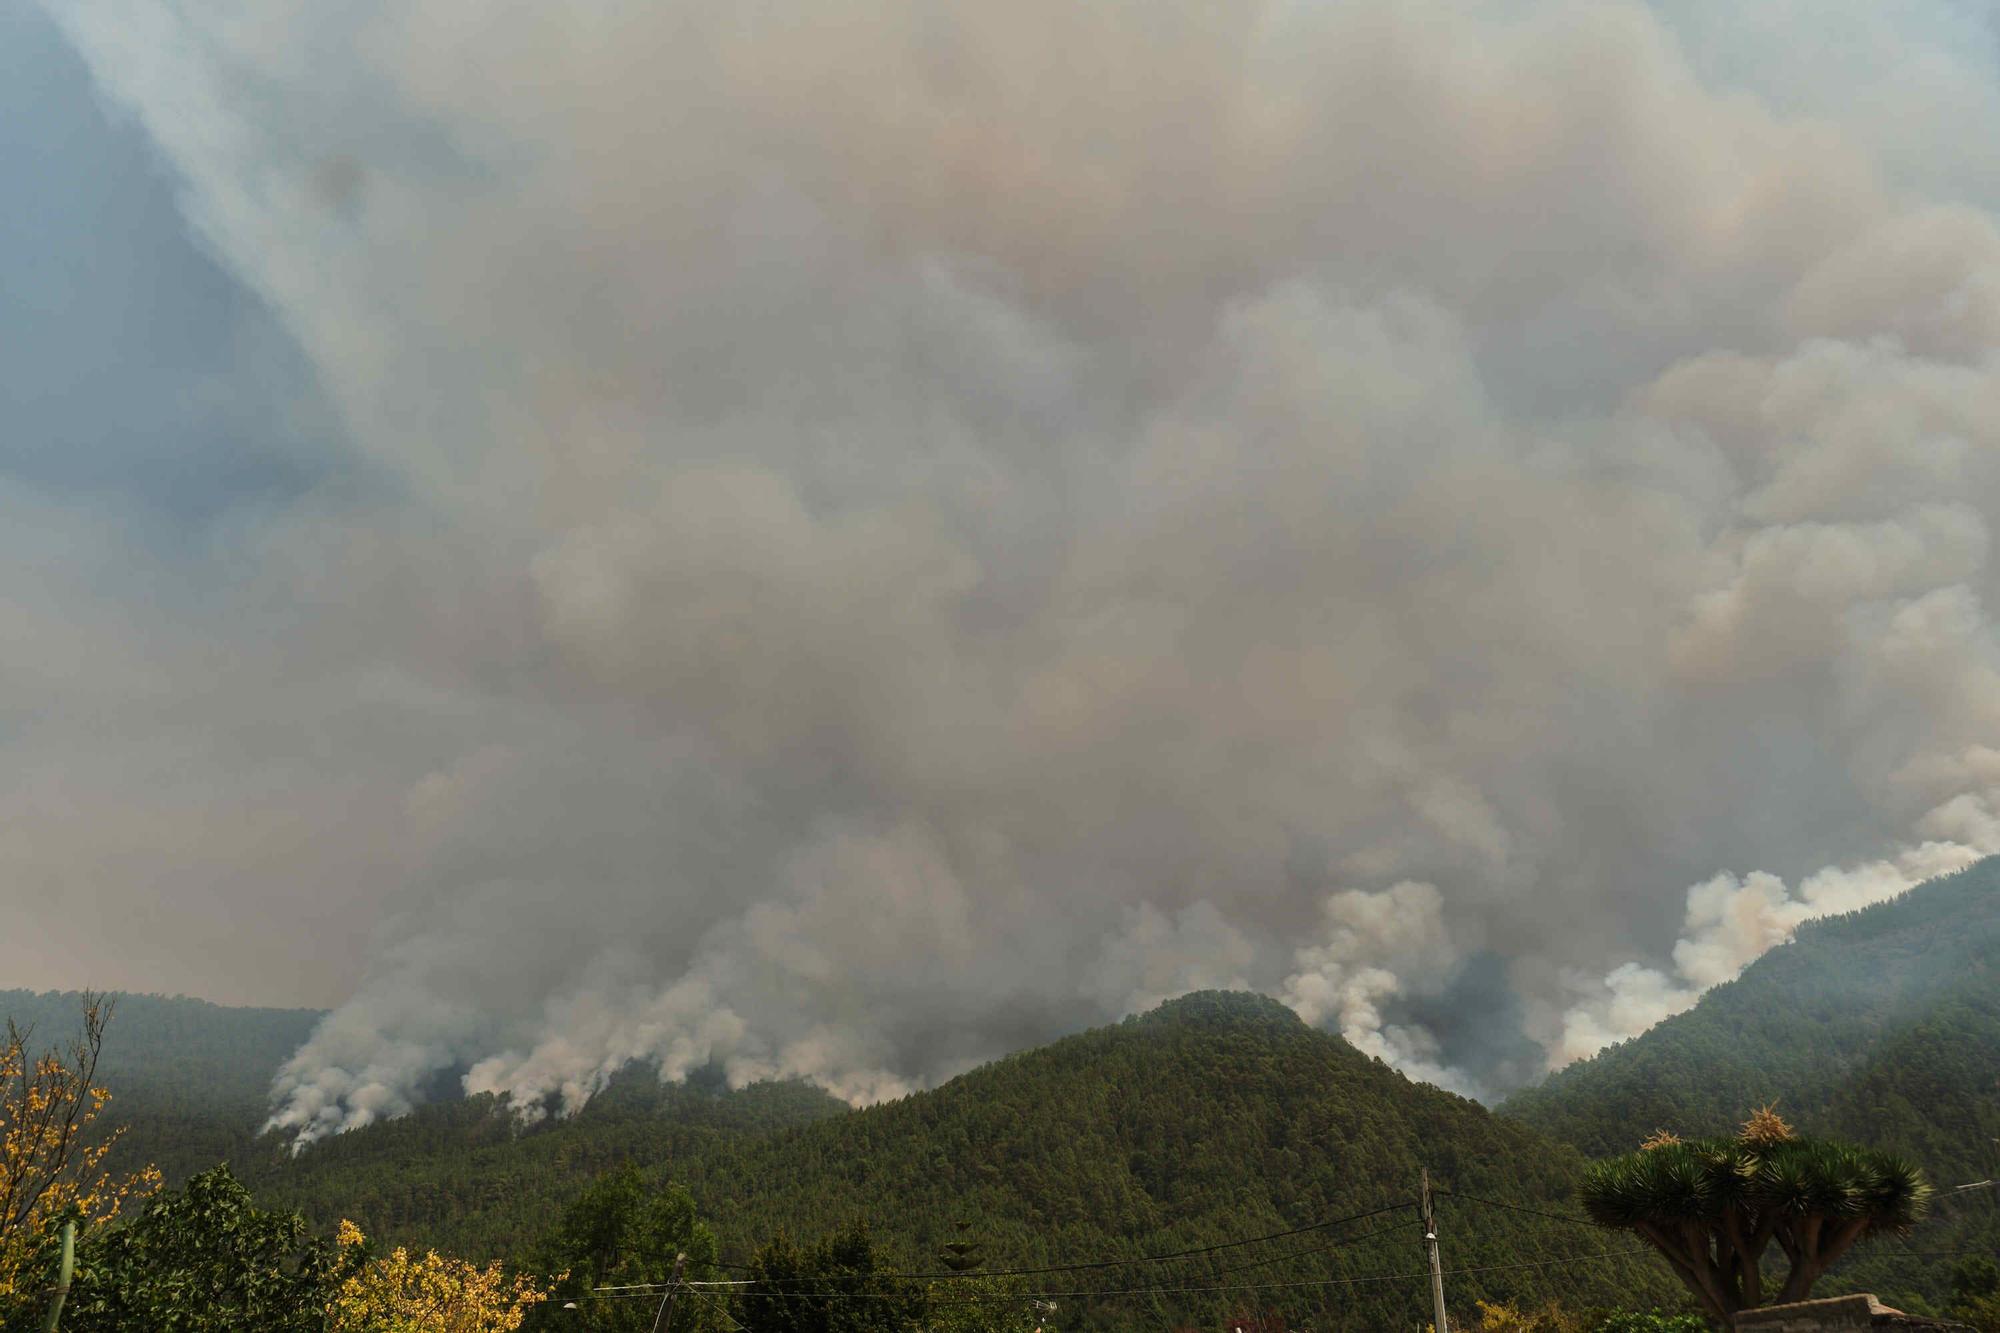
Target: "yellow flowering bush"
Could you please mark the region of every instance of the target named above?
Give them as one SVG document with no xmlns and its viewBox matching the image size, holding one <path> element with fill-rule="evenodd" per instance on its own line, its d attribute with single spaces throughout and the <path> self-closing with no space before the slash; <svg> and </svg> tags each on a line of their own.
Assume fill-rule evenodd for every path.
<svg viewBox="0 0 2000 1333">
<path fill-rule="evenodd" d="M 336 1242 L 342 1255 L 356 1261 L 339 1284 L 328 1309 L 329 1327 L 336 1333 L 512 1333 L 520 1327 L 529 1310 L 548 1296 L 525 1276 L 508 1277 L 497 1262 L 482 1266 L 427 1250 L 420 1258 L 401 1246 L 385 1257 L 359 1260 L 366 1240 L 354 1222 L 342 1220 Z"/>
<path fill-rule="evenodd" d="M 158 1187 L 160 1175 L 152 1166 L 117 1178 L 101 1167 L 123 1129 L 97 1137 L 91 1129 L 111 1096 L 94 1082 L 98 1054 L 112 1006 L 92 999 L 85 1004 L 83 1032 L 67 1049 L 30 1054 L 27 1035 L 10 1021 L 0 1042 L 0 1306 L 6 1305 L 22 1288 L 24 1271 L 53 1221 L 71 1215 L 84 1230 L 110 1222 L 128 1201 Z"/>
</svg>

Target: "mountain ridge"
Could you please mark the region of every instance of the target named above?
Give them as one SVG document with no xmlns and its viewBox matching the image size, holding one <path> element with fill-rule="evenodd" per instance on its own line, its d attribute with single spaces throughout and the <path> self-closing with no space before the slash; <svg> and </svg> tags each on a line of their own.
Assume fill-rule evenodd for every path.
<svg viewBox="0 0 2000 1333">
<path fill-rule="evenodd" d="M 1028 1267 L 1086 1256 L 1178 1252 L 1375 1212 L 1393 1231 L 1336 1247 L 1298 1242 L 1304 1256 L 1249 1254 L 1272 1303 L 1297 1320 L 1334 1312 L 1374 1327 L 1416 1318 L 1424 1295 L 1413 1205 L 1422 1171 L 1472 1194 L 1561 1209 L 1583 1164 L 1577 1152 L 1460 1096 L 1412 1080 L 1263 995 L 1198 991 L 1143 1014 L 1000 1058 L 932 1089 L 864 1108 L 813 1114 L 736 1133 L 708 1133 L 688 1122 L 697 1098 L 804 1097 L 777 1084 L 718 1094 L 629 1077 L 571 1120 L 519 1128 L 497 1100 L 430 1109 L 261 1162 L 250 1174 L 260 1194 L 327 1226 L 338 1211 L 384 1239 L 418 1238 L 475 1253 L 519 1253 L 534 1220 L 545 1221 L 594 1173 L 626 1162 L 687 1185 L 733 1259 L 776 1234 L 814 1237 L 861 1218 L 872 1225 L 895 1267 L 923 1271 L 960 1219 L 976 1219 L 981 1249 L 995 1267 Z M 1672 1282 L 1637 1255 L 1599 1259 L 1557 1284 L 1535 1264 L 1576 1249 L 1576 1227 L 1530 1217 L 1465 1214 L 1453 1218 L 1453 1263 L 1498 1270 L 1466 1280 L 1466 1297 L 1531 1298 L 1578 1290 L 1607 1300 L 1632 1291 L 1671 1301 Z M 1173 1280 L 1199 1287 L 1217 1275 L 1191 1259 Z"/>
<path fill-rule="evenodd" d="M 1751 1108 L 1773 1101 L 1803 1131 L 1893 1149 L 1914 1159 L 1943 1190 L 1935 1214 L 1906 1244 L 1872 1246 L 1858 1252 L 1828 1279 L 1825 1291 L 1872 1289 L 1917 1309 L 1940 1300 L 1960 1251 L 2000 1254 L 2000 1191 L 1989 1189 L 1952 1197 L 1952 1186 L 2000 1177 L 2000 857 L 1991 857 L 1868 908 L 1811 922 L 1684 1012 L 1510 1096 L 1497 1110 L 1596 1157 L 1629 1150 L 1658 1128 L 1689 1137 L 1731 1133 Z"/>
<path fill-rule="evenodd" d="M 114 1005 L 97 1068 L 98 1081 L 112 1092 L 104 1122 L 126 1130 L 108 1164 L 122 1169 L 149 1163 L 159 1166 L 170 1184 L 251 1147 L 266 1116 L 272 1076 L 324 1015 L 319 1010 L 223 1005 L 193 997 L 142 993 L 0 990 L 0 1016 L 28 1029 L 32 1047 L 61 1046 L 79 1032 L 84 1002 L 98 994 Z"/>
<path fill-rule="evenodd" d="M 275 1136 L 257 1136 L 269 1074 L 319 1015 L 311 1011 L 243 1010 L 166 997 L 120 997 L 123 1042 L 162 1048 L 120 1067 L 168 1080 L 113 1090 L 142 1123 L 127 1149 L 163 1146 L 178 1170 L 227 1156 L 267 1202 L 300 1208 L 319 1227 L 352 1216 L 372 1234 L 484 1255 L 515 1254 L 586 1180 L 626 1162 L 687 1184 L 735 1258 L 774 1234 L 820 1235 L 859 1217 L 873 1222 L 897 1265 L 921 1269 L 958 1219 L 976 1217 L 992 1261 L 1027 1266 L 1060 1256 L 1180 1250 L 1366 1211 L 1408 1196 L 1423 1169 L 1445 1188 L 1452 1264 L 1492 1271 L 1472 1286 L 1490 1297 L 1673 1299 L 1663 1272 L 1639 1258 L 1543 1283 L 1524 1255 L 1576 1253 L 1576 1227 L 1478 1212 L 1481 1197 L 1564 1214 L 1585 1157 L 1626 1150 L 1656 1127 L 1690 1135 L 1728 1132 L 1753 1107 L 1776 1098 L 1801 1129 L 1907 1150 L 1945 1185 L 1999 1173 L 1986 1147 L 2000 1130 L 2000 857 L 1857 912 L 1811 922 L 1687 1011 L 1488 1107 L 1406 1076 L 1260 993 L 1205 991 L 978 1066 L 933 1089 L 857 1110 L 800 1081 L 726 1089 L 716 1069 L 667 1085 L 642 1068 L 625 1071 L 575 1116 L 527 1126 L 495 1097 L 453 1099 L 312 1145 L 294 1157 Z M 1994 1203 L 1966 1200 L 1919 1234 L 1935 1262 L 1885 1244 L 1860 1253 L 1829 1278 L 1827 1290 L 1867 1287 L 1919 1309 L 1942 1290 L 1953 1252 L 2000 1240 Z M 1290 1261 L 1275 1271 L 1319 1291 L 1329 1271 L 1393 1274 L 1409 1259 L 1404 1236 Z M 1408 1296 L 1398 1288 L 1364 1302 L 1369 1319 L 1403 1319 Z M 51 991 L 34 998 L 49 1016 L 79 996 Z"/>
</svg>

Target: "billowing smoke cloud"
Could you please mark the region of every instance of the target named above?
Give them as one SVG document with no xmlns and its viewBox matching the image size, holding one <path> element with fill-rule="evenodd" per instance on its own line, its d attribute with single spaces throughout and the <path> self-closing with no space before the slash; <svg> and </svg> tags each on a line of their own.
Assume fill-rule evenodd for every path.
<svg viewBox="0 0 2000 1333">
<path fill-rule="evenodd" d="M 1297 972 L 1287 979 L 1280 996 L 1307 1022 L 1333 1025 L 1360 1050 L 1395 1064 L 1411 1075 L 1462 1091 L 1474 1091 L 1462 1074 L 1439 1063 L 1439 1039 L 1424 1027 L 1386 1022 L 1383 1008 L 1418 987 L 1435 992 L 1438 979 L 1449 976 L 1457 957 L 1445 929 L 1442 895 L 1434 885 L 1407 880 L 1375 894 L 1351 890 L 1330 896 L 1325 903 L 1325 942 L 1301 946 L 1296 955 Z"/>
<path fill-rule="evenodd" d="M 192 222 L 287 321 L 393 494 L 321 498 L 244 539 L 265 587 L 288 590 L 379 755 L 400 755 L 399 811 L 355 824 L 398 883 L 358 989 L 284 1071 L 275 1123 L 307 1138 L 398 1112 L 449 1086 L 499 1092 L 530 1113 L 575 1108 L 623 1064 L 811 1078 L 865 1101 L 1193 986 L 1251 985 L 1418 1073 L 1487 1092 L 1518 1076 L 1464 1046 L 1440 997 L 1481 960 L 1502 959 L 1528 1036 L 1561 1061 L 1685 1004 L 1796 926 L 2000 847 L 1992 518 L 2000 496 L 2000 181 L 1939 166 L 1965 160 L 1965 124 L 1926 106 L 1871 127 L 1800 64 L 1729 58 L 1730 8 L 1657 14 L 1637 4 L 1111 3 L 538 6 L 76 0 L 61 15 L 107 90 L 133 106 L 186 179 Z M 1988 105 L 1986 57 L 1946 26 L 1885 33 L 1864 8 L 1787 17 L 1879 40 L 1870 69 L 1947 71 L 1879 85 Z M 332 764 L 361 740 L 315 732 Z"/>
<path fill-rule="evenodd" d="M 1892 898 L 1926 879 L 1960 870 L 1978 859 L 1979 852 L 1959 844 L 1930 842 L 1905 850 L 1892 860 L 1879 860 L 1851 868 L 1824 868 L 1804 878 L 1794 895 L 1778 877 L 1761 871 L 1739 878 L 1726 872 L 1688 889 L 1685 932 L 1672 948 L 1673 975 L 1635 963 L 1623 963 L 1604 976 L 1600 993 L 1566 1013 L 1560 1045 L 1550 1052 L 1554 1066 L 1589 1055 L 1610 1043 L 1634 1036 L 1660 1020 L 1691 1006 L 1705 990 L 1736 978 L 1750 962 L 1790 937 L 1806 920 L 1853 911 Z"/>
</svg>

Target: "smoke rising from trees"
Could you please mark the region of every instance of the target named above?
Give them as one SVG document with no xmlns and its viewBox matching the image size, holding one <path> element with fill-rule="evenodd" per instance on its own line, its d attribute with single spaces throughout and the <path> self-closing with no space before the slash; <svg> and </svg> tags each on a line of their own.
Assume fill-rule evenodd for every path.
<svg viewBox="0 0 2000 1333">
<path fill-rule="evenodd" d="M 531 1114 L 575 1109 L 620 1065 L 811 1078 L 855 1101 L 895 1096 L 1001 1052 L 1200 986 L 1256 987 L 1416 1074 L 1488 1094 L 1638 1030 L 1734 973 L 1809 915 L 1860 905 L 2000 847 L 1992 518 L 2000 496 L 2000 173 L 1975 171 L 1950 108 L 1990 106 L 1997 82 L 1943 8 L 1890 32 L 1864 8 L 1773 21 L 1854 26 L 1889 74 L 1929 61 L 1931 94 L 1891 131 L 1830 94 L 1809 42 L 1783 64 L 1710 9 L 1593 5 L 1063 3 L 466 7 L 80 0 L 59 15 L 109 95 L 132 107 L 186 181 L 189 219 L 306 348 L 373 480 L 286 507 L 231 538 L 258 638 L 232 670 L 291 680 L 334 724 L 311 732 L 327 769 L 366 775 L 295 855 L 320 900 L 365 882 L 383 905 L 358 984 L 281 1076 L 274 1123 L 307 1139 L 398 1112 L 450 1086 L 500 1093 Z M 1439 999 L 1468 977 L 1499 976 L 1535 1059 L 1462 1029 Z"/>
</svg>

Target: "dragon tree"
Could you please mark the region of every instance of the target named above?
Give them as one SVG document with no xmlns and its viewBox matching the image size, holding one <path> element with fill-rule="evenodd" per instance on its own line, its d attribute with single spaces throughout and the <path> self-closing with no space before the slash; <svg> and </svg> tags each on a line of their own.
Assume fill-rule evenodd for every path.
<svg viewBox="0 0 2000 1333">
<path fill-rule="evenodd" d="M 1729 1328 L 1739 1310 L 1807 1299 L 1815 1282 L 1850 1247 L 1875 1235 L 1902 1233 L 1921 1217 L 1931 1191 L 1917 1168 L 1893 1154 L 1846 1143 L 1799 1137 L 1770 1106 L 1754 1114 L 1735 1139 L 1683 1140 L 1662 1130 L 1636 1152 L 1594 1164 L 1585 1177 L 1581 1201 L 1592 1220 L 1605 1227 L 1633 1231 L 1660 1252 L 1708 1312 Z M 1767 1282 L 1762 1262 L 1774 1242 L 1790 1266 L 1782 1282 Z"/>
</svg>

